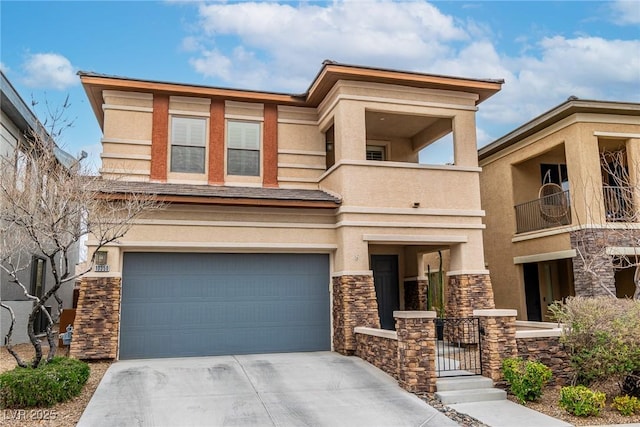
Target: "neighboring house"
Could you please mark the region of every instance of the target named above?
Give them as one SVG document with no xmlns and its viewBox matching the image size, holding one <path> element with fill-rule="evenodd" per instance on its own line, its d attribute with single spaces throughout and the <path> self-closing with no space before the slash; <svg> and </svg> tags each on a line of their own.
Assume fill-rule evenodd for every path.
<svg viewBox="0 0 640 427">
<path fill-rule="evenodd" d="M 50 140 L 50 136 L 46 132 L 43 126 L 16 91 L 4 74 L 0 72 L 1 105 L 0 126 L 0 155 L 11 163 L 23 174 L 27 174 L 29 168 L 25 151 L 32 148 L 34 141 L 32 137 L 34 132 L 42 133 L 44 139 Z M 13 308 L 16 318 L 16 322 L 12 336 L 12 344 L 28 342 L 27 329 L 26 330 L 28 317 L 32 310 L 32 302 L 27 299 L 21 289 L 14 284 L 9 282 L 8 275 L 5 271 L 0 269 L 0 300 Z M 34 254 L 24 254 L 30 265 L 24 265 L 25 269 L 21 273 L 21 280 L 29 285 L 28 291 L 33 295 L 41 297 L 53 284 L 53 278 L 51 274 L 50 267 L 44 257 Z M 0 308 L 0 345 L 5 345 L 4 341 L 10 325 L 10 318 L 8 311 Z M 64 308 L 71 308 L 72 302 L 73 284 L 67 284 L 61 288 L 58 294 L 64 302 Z M 59 162 L 67 168 L 75 161 L 72 157 L 54 145 L 55 154 Z M 46 326 L 46 318 L 42 315 L 35 323 L 36 333 L 42 332 Z M 71 262 L 75 264 L 78 256 L 73 252 Z M 0 195 L 0 205 L 4 202 Z M 3 169 L 2 173 L 10 172 Z"/>
<path fill-rule="evenodd" d="M 572 98 L 479 150 L 479 163 L 483 170 L 481 177 L 482 205 L 486 212 L 485 255 L 491 272 L 496 305 L 500 308 L 517 308 L 520 317 L 535 320 L 548 319 L 546 306 L 567 296 L 615 294 L 619 297 L 632 297 L 634 292 L 633 275 L 636 268 L 619 264 L 621 255 L 633 256 L 638 248 L 638 215 L 640 204 L 638 199 L 640 154 L 640 103 L 580 100 Z M 609 160 L 617 152 L 622 160 L 611 171 Z M 599 277 L 608 290 L 595 284 L 592 273 Z M 589 258 L 586 268 L 582 256 Z"/>
<path fill-rule="evenodd" d="M 318 350 L 354 351 L 354 326 L 394 328 L 393 310 L 423 309 L 426 284 L 423 255 L 449 248 L 449 315 L 469 316 L 472 309 L 494 307 L 489 274 L 484 264 L 475 117 L 479 104 L 500 90 L 502 81 L 467 79 L 346 65 L 326 61 L 306 93 L 295 95 L 143 80 L 81 72 L 80 77 L 103 133 L 101 175 L 106 181 L 105 197 L 116 199 L 132 192 L 156 194 L 170 205 L 141 219 L 124 238 L 101 253 L 95 270 L 82 279 L 72 354 L 85 358 L 134 358 Z M 419 164 L 419 151 L 452 133 L 455 158 L 452 165 Z"/>
</svg>

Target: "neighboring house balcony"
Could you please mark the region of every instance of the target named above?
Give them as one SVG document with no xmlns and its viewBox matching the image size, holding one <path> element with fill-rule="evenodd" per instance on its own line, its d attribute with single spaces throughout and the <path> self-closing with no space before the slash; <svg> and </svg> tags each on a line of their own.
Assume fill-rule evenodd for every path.
<svg viewBox="0 0 640 427">
<path fill-rule="evenodd" d="M 628 186 L 603 186 L 603 197 L 607 222 L 637 222 L 638 220 L 637 208 L 633 200 L 634 187 Z"/>
<path fill-rule="evenodd" d="M 516 233 L 523 233 L 562 226 L 571 224 L 571 211 L 569 190 L 564 191 L 558 191 L 544 196 L 515 206 L 516 226 Z"/>
</svg>

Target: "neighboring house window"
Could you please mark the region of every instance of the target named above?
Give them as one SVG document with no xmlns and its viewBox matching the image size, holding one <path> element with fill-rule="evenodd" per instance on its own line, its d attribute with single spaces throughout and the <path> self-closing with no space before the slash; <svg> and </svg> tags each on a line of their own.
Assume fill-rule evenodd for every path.
<svg viewBox="0 0 640 427">
<path fill-rule="evenodd" d="M 260 176 L 260 123 L 255 122 L 227 121 L 227 175 Z"/>
<path fill-rule="evenodd" d="M 564 191 L 569 190 L 569 183 L 567 171 L 567 168 L 565 164 L 541 164 L 541 184 L 554 183 L 561 186 Z"/>
<path fill-rule="evenodd" d="M 3 125 L 0 128 L 0 156 L 4 157 L 5 159 L 9 159 L 13 157 L 13 153 L 17 146 L 18 139 Z"/>
<path fill-rule="evenodd" d="M 386 160 L 385 150 L 385 146 L 366 145 L 366 160 L 369 160 L 382 161 Z"/>
<path fill-rule="evenodd" d="M 206 120 L 200 118 L 172 117 L 171 134 L 171 153 L 170 172 L 196 173 L 205 173 L 206 141 Z"/>
<path fill-rule="evenodd" d="M 40 299 L 44 296 L 46 268 L 46 262 L 44 258 L 34 256 L 32 259 L 31 286 L 31 295 L 32 295 Z M 35 333 L 38 334 L 44 332 L 48 324 L 48 319 L 40 310 L 36 315 L 34 325 Z"/>
</svg>

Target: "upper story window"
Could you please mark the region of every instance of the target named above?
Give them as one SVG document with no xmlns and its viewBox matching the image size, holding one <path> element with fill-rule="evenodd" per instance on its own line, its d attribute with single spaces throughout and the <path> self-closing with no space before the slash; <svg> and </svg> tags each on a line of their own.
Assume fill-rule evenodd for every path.
<svg viewBox="0 0 640 427">
<path fill-rule="evenodd" d="M 172 117 L 171 124 L 171 151 L 170 172 L 197 173 L 205 173 L 206 144 L 206 119 L 202 118 L 176 117 Z"/>
<path fill-rule="evenodd" d="M 325 133 L 326 155 L 326 168 L 327 170 L 335 164 L 335 129 L 333 124 Z"/>
<path fill-rule="evenodd" d="M 254 176 L 260 176 L 260 152 L 261 138 L 260 123 L 256 122 L 234 121 L 229 120 L 227 123 L 227 175 Z"/>
<path fill-rule="evenodd" d="M 385 161 L 386 157 L 385 146 L 370 145 L 366 145 L 366 160 Z"/>
</svg>

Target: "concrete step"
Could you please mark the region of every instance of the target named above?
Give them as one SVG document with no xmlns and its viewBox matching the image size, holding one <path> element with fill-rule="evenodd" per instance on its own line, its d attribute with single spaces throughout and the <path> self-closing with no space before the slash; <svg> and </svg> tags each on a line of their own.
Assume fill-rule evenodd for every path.
<svg viewBox="0 0 640 427">
<path fill-rule="evenodd" d="M 454 390 L 450 391 L 439 391 L 435 393 L 435 397 L 439 399 L 443 404 L 447 405 L 459 403 L 484 402 L 489 401 L 506 400 L 506 392 L 503 390 L 492 388 L 483 388 L 479 389 Z"/>
<path fill-rule="evenodd" d="M 453 377 L 449 378 L 445 377 L 439 378 L 436 382 L 437 391 L 450 391 L 474 389 L 491 388 L 493 387 L 493 381 L 489 378 L 478 375 L 473 376 Z"/>
</svg>

